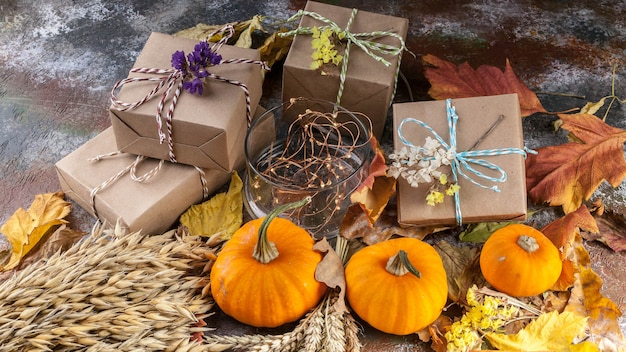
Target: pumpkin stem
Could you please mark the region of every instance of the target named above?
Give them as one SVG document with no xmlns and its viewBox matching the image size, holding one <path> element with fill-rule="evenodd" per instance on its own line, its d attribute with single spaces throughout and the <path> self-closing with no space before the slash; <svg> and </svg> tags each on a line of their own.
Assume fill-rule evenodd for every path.
<svg viewBox="0 0 626 352">
<path fill-rule="evenodd" d="M 417 278 L 421 278 L 421 274 L 412 264 L 409 260 L 407 253 L 403 250 L 399 250 L 398 253 L 389 259 L 386 266 L 386 270 L 391 273 L 397 276 L 402 276 L 408 273 L 414 274 Z"/>
<path fill-rule="evenodd" d="M 539 249 L 539 245 L 534 237 L 526 235 L 520 235 L 518 238 L 517 242 L 518 246 L 519 246 L 527 252 L 532 253 Z"/>
<path fill-rule="evenodd" d="M 258 238 L 253 253 L 253 257 L 261 263 L 266 264 L 278 257 L 278 251 L 274 243 L 269 241 L 267 237 L 267 231 L 271 222 L 279 215 L 285 211 L 301 207 L 311 202 L 311 197 L 307 196 L 302 200 L 278 206 L 265 216 L 258 230 Z"/>
</svg>

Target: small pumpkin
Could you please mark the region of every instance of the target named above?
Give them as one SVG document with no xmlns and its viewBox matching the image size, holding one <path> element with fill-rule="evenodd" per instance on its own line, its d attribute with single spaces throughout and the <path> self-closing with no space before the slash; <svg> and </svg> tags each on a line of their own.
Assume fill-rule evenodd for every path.
<svg viewBox="0 0 626 352">
<path fill-rule="evenodd" d="M 390 334 L 403 335 L 414 333 L 434 322 L 440 315 L 447 300 L 448 289 L 446 273 L 440 256 L 432 246 L 420 240 L 412 238 L 399 238 L 385 241 L 363 248 L 352 256 L 345 268 L 346 280 L 346 296 L 350 305 L 356 314 L 376 329 Z"/>
<path fill-rule="evenodd" d="M 555 284 L 561 274 L 562 266 L 559 251 L 553 243 L 540 231 L 530 226 L 522 224 L 510 224 L 496 231 L 488 238 L 483 247 L 480 257 L 480 266 L 484 277 L 494 288 L 509 295 L 517 297 L 537 295 L 547 290 Z"/>
<path fill-rule="evenodd" d="M 282 211 L 301 206 L 309 202 L 310 198 L 304 200 L 278 207 L 265 217 L 249 221 L 236 231 L 228 242 L 224 245 L 211 269 L 210 277 L 212 298 L 224 313 L 243 323 L 257 327 L 276 327 L 297 320 L 318 303 L 326 290 L 325 284 L 316 281 L 314 275 L 317 265 L 322 260 L 322 254 L 313 250 L 314 241 L 309 232 L 287 219 L 277 217 Z"/>
</svg>

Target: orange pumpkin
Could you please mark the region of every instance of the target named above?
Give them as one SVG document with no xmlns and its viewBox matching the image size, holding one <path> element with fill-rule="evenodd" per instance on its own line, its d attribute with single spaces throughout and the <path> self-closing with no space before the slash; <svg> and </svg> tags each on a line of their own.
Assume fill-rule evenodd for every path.
<svg viewBox="0 0 626 352">
<path fill-rule="evenodd" d="M 242 226 L 223 247 L 211 269 L 210 279 L 212 296 L 223 312 L 243 323 L 257 327 L 276 327 L 297 320 L 318 303 L 326 291 L 326 285 L 315 280 L 314 275 L 317 265 L 322 260 L 322 254 L 313 250 L 314 241 L 309 233 L 289 220 L 275 217 L 281 212 L 290 207 L 303 206 L 305 202 L 288 203 L 288 207 L 279 207 L 263 218 L 250 221 Z"/>
<path fill-rule="evenodd" d="M 483 246 L 480 258 L 480 266 L 484 277 L 493 287 L 500 291 L 516 297 L 537 295 L 549 289 L 558 279 L 561 273 L 562 265 L 559 252 L 555 245 L 542 233 L 534 228 L 523 224 L 510 224 L 496 231 L 490 236 Z"/>
<path fill-rule="evenodd" d="M 386 333 L 401 335 L 414 333 L 434 322 L 440 315 L 447 300 L 448 289 L 446 273 L 440 256 L 432 246 L 420 240 L 412 238 L 399 238 L 385 241 L 366 247 L 357 252 L 350 258 L 345 270 L 347 287 L 346 292 L 347 299 L 355 313 L 373 327 Z"/>
</svg>

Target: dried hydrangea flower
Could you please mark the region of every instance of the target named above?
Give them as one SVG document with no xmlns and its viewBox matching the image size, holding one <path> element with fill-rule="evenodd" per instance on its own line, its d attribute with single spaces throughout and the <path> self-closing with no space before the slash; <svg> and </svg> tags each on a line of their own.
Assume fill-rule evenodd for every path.
<svg viewBox="0 0 626 352">
<path fill-rule="evenodd" d="M 427 204 L 433 206 L 444 202 L 444 194 L 439 186 L 448 184 L 448 175 L 440 171 L 440 167 L 450 165 L 451 161 L 454 157 L 454 150 L 446 150 L 438 140 L 427 136 L 423 146 L 419 147 L 410 147 L 404 146 L 400 149 L 389 155 L 390 164 L 387 171 L 388 176 L 396 178 L 404 178 L 413 188 L 418 188 L 420 184 L 432 184 L 431 190 L 426 197 Z M 445 191 L 445 195 L 452 196 L 459 191 L 460 185 L 451 183 Z"/>
</svg>

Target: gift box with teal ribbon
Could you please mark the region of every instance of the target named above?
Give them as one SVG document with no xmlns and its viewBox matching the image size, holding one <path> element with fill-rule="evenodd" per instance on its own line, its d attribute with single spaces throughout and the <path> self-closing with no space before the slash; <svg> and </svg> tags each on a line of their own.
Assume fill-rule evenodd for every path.
<svg viewBox="0 0 626 352">
<path fill-rule="evenodd" d="M 491 221 L 525 220 L 527 211 L 524 158 L 529 151 L 524 148 L 519 102 L 516 94 L 393 104 L 394 132 L 394 152 L 389 155 L 390 166 L 387 173 L 398 179 L 398 220 L 400 224 L 425 226 L 450 225 Z"/>
<path fill-rule="evenodd" d="M 295 97 L 316 98 L 336 103 L 351 111 L 364 114 L 371 120 L 373 134 L 380 139 L 395 92 L 402 53 L 405 49 L 405 40 L 408 28 L 408 19 L 309 1 L 304 9 L 292 17 L 290 21 L 299 21 L 298 28 L 283 34 L 283 36 L 295 36 L 283 67 L 283 85 L 282 90 L 283 102 Z"/>
</svg>

